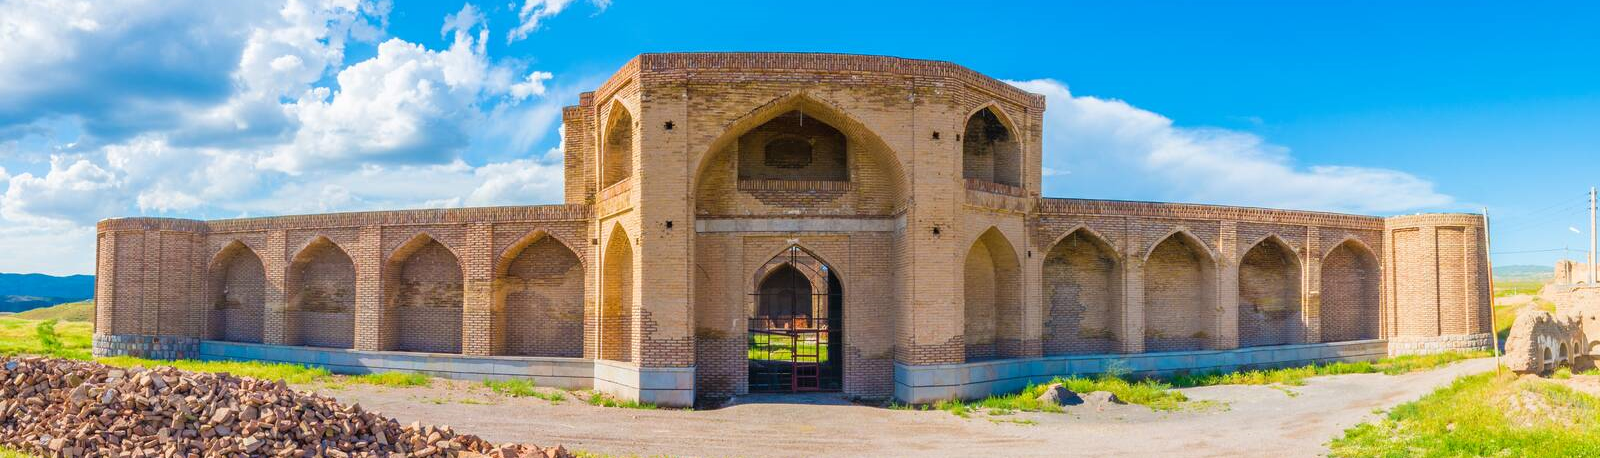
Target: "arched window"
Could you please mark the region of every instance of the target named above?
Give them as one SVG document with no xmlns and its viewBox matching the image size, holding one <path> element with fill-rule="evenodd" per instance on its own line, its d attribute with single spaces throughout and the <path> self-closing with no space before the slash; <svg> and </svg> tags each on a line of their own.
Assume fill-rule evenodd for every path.
<svg viewBox="0 0 1600 458">
<path fill-rule="evenodd" d="M 1022 162 L 1020 144 L 1015 135 L 994 112 L 992 106 L 975 112 L 967 121 L 962 139 L 963 153 L 963 177 L 969 180 L 994 183 L 1017 187 L 1021 187 L 1021 176 Z"/>
<path fill-rule="evenodd" d="M 612 104 L 605 127 L 604 142 L 601 149 L 601 188 L 610 187 L 630 177 L 633 173 L 634 120 L 628 110 L 620 102 Z"/>
<path fill-rule="evenodd" d="M 843 133 L 827 124 L 796 110 L 782 114 L 742 135 L 738 141 L 738 175 L 741 180 L 849 181 L 847 142 Z"/>
</svg>

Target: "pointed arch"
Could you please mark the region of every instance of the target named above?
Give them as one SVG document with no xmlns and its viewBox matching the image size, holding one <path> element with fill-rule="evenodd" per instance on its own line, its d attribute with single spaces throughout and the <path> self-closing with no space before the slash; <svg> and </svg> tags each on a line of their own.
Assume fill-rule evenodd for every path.
<svg viewBox="0 0 1600 458">
<path fill-rule="evenodd" d="M 1148 261 L 1158 246 L 1162 243 L 1172 240 L 1177 239 L 1186 244 L 1192 244 L 1192 247 L 1196 249 L 1196 253 L 1205 257 L 1207 262 L 1216 263 L 1221 256 L 1215 251 L 1201 238 L 1188 229 L 1183 227 L 1178 227 L 1170 230 L 1161 237 L 1156 240 L 1160 241 L 1145 248 L 1142 258 Z"/>
<path fill-rule="evenodd" d="M 888 145 L 882 137 L 851 115 L 846 110 L 803 91 L 796 91 L 776 98 L 754 109 L 726 126 L 723 131 L 697 158 L 690 189 L 696 190 L 697 199 L 701 182 L 705 179 L 712 164 L 719 154 L 724 154 L 744 134 L 786 113 L 796 111 L 821 121 L 843 133 L 850 142 L 861 145 L 867 159 L 875 162 L 885 176 L 889 192 L 904 199 L 907 180 L 896 151 Z"/>
<path fill-rule="evenodd" d="M 602 268 L 601 272 L 600 357 L 607 360 L 629 362 L 634 361 L 636 350 L 634 343 L 636 304 L 636 277 L 633 246 L 630 236 L 620 223 L 615 223 L 607 238 L 601 261 Z"/>
<path fill-rule="evenodd" d="M 1010 124 L 997 105 L 989 105 L 978 109 L 967 117 L 962 130 L 962 150 L 963 178 L 972 181 L 995 183 L 1015 187 L 1022 187 L 1021 173 L 1023 166 L 1021 138 L 1014 124 Z"/>
<path fill-rule="evenodd" d="M 354 341 L 355 283 L 356 275 L 353 261 L 344 249 L 327 237 L 318 235 L 307 242 L 292 259 L 286 283 L 290 292 L 289 308 L 298 342 L 302 345 L 337 348 L 352 348 Z"/>
<path fill-rule="evenodd" d="M 746 317 L 746 337 L 743 352 L 748 360 L 745 375 L 750 392 L 835 391 L 842 388 L 845 359 L 843 348 L 843 290 L 838 273 L 828 262 L 797 243 L 790 243 L 753 271 Z"/>
<path fill-rule="evenodd" d="M 1041 296 L 1044 302 L 1044 318 L 1042 341 L 1043 352 L 1047 355 L 1082 354 L 1099 354 L 1115 352 L 1123 338 L 1122 326 L 1125 315 L 1122 297 L 1122 266 L 1115 248 L 1092 229 L 1080 225 L 1069 231 L 1050 246 L 1043 261 L 1041 277 Z"/>
<path fill-rule="evenodd" d="M 602 189 L 612 186 L 632 176 L 634 171 L 634 161 L 635 125 L 634 116 L 620 100 L 612 100 L 602 132 L 600 154 L 600 181 Z"/>
<path fill-rule="evenodd" d="M 209 336 L 215 339 L 235 342 L 262 343 L 264 330 L 266 281 L 264 264 L 254 250 L 240 240 L 234 239 L 213 257 L 208 269 L 208 276 L 211 294 L 211 306 L 208 315 Z"/>
<path fill-rule="evenodd" d="M 1349 237 L 1329 249 L 1322 259 L 1320 266 L 1320 303 L 1319 316 L 1322 341 L 1329 342 L 1372 339 L 1379 338 L 1381 310 L 1381 268 L 1375 252 L 1357 238 Z"/>
<path fill-rule="evenodd" d="M 1238 304 L 1237 321 L 1240 347 L 1248 347 L 1305 343 L 1305 333 L 1301 287 L 1301 265 L 1295 249 L 1275 233 L 1259 238 L 1240 258 L 1238 272 Z"/>
<path fill-rule="evenodd" d="M 1186 230 L 1177 229 L 1150 247 L 1144 258 L 1144 302 L 1145 351 L 1184 351 L 1214 348 L 1217 335 L 1216 289 L 1217 285 L 1216 257 L 1198 238 Z"/>
<path fill-rule="evenodd" d="M 396 248 L 385 263 L 382 279 L 385 301 L 384 314 L 392 314 L 392 325 L 383 330 L 393 335 L 383 340 L 393 343 L 394 350 L 439 353 L 461 353 L 464 295 L 464 273 L 456 253 L 428 232 L 420 232 Z"/>
<path fill-rule="evenodd" d="M 963 331 L 965 346 L 965 358 L 969 361 L 1023 356 L 1023 322 L 1021 287 L 1021 266 L 1014 246 L 997 227 L 991 226 L 980 234 L 971 245 L 965 257 L 963 283 L 964 312 Z"/>
<path fill-rule="evenodd" d="M 502 354 L 522 356 L 582 357 L 585 341 L 584 324 L 585 270 L 581 257 L 568 245 L 544 230 L 534 230 L 509 247 L 498 258 L 495 266 L 493 329 L 494 335 L 503 336 Z"/>
</svg>

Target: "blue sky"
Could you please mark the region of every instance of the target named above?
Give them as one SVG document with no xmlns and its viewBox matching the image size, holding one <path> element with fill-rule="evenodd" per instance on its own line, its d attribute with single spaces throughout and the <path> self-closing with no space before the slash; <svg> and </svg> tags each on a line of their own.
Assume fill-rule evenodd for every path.
<svg viewBox="0 0 1600 458">
<path fill-rule="evenodd" d="M 1388 214 L 1489 209 L 1494 218 L 1496 264 L 1548 264 L 1564 254 L 1551 249 L 1587 248 L 1585 191 L 1600 180 L 1600 7 L 1592 1 L 1513 5 L 1484 2 L 1092 2 L 981 4 L 966 2 L 660 2 L 614 1 L 386 2 L 351 0 L 233 2 L 133 1 L 44 3 L 0 0 L 0 251 L 0 272 L 89 273 L 93 264 L 93 221 L 131 215 L 217 218 L 347 210 L 551 203 L 560 199 L 559 110 L 637 53 L 676 51 L 808 51 L 877 54 L 952 61 L 1048 96 L 1045 192 L 1046 196 L 1184 201 Z"/>
</svg>

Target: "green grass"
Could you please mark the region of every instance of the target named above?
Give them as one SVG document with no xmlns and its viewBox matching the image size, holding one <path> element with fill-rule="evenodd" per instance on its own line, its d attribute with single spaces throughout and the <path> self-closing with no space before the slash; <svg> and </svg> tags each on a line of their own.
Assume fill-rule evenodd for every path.
<svg viewBox="0 0 1600 458">
<path fill-rule="evenodd" d="M 1287 368 L 1178 376 L 1163 380 L 1149 379 L 1134 380 L 1115 375 L 1117 371 L 1096 377 L 1059 377 L 1042 384 L 1033 384 L 1018 393 L 991 396 L 975 401 L 953 400 L 938 401 L 930 405 L 914 406 L 892 403 L 889 408 L 899 410 L 941 410 L 966 418 L 977 412 L 991 413 L 1019 411 L 1032 412 L 1062 412 L 1061 406 L 1044 403 L 1036 400 L 1050 384 L 1059 383 L 1077 393 L 1109 391 L 1126 403 L 1144 405 L 1157 411 L 1170 411 L 1185 408 L 1207 408 L 1211 404 L 1192 404 L 1177 388 L 1219 385 L 1303 385 L 1307 378 L 1317 376 L 1362 373 L 1379 373 L 1394 375 L 1430 369 L 1461 360 L 1491 356 L 1487 351 L 1451 352 L 1426 355 L 1412 355 L 1384 358 L 1375 362 L 1345 362 Z M 1298 396 L 1295 392 L 1283 390 L 1290 397 Z"/>
<path fill-rule="evenodd" d="M 80 322 L 92 322 L 94 314 L 94 302 L 90 300 L 66 303 L 31 310 L 11 315 L 12 318 L 17 318 L 33 320 L 53 320 Z"/>
<path fill-rule="evenodd" d="M 1537 279 L 1524 279 L 1510 280 L 1496 279 L 1494 287 L 1494 297 L 1501 297 L 1522 294 L 1537 294 L 1543 287 L 1547 283 L 1543 280 Z"/>
<path fill-rule="evenodd" d="M 423 374 L 395 372 L 378 372 L 380 373 L 367 374 L 345 377 L 345 381 L 356 384 L 396 387 L 425 387 L 431 385 L 431 378 Z"/>
<path fill-rule="evenodd" d="M 554 391 L 543 391 L 538 389 L 532 380 L 522 379 L 510 379 L 501 381 L 485 380 L 484 385 L 499 394 L 514 397 L 532 397 L 545 400 L 554 403 L 559 403 L 567 399 L 562 392 Z"/>
<path fill-rule="evenodd" d="M 1384 419 L 1359 425 L 1345 431 L 1344 435 L 1329 444 L 1333 457 L 1441 457 L 1476 456 L 1556 457 L 1600 456 L 1600 398 L 1575 391 L 1556 382 L 1534 379 L 1519 379 L 1512 373 L 1502 375 L 1484 374 L 1463 377 L 1425 397 L 1396 407 Z"/>
<path fill-rule="evenodd" d="M 155 360 L 123 356 L 100 358 L 92 358 L 90 353 L 92 324 L 85 322 L 56 322 L 52 320 L 35 320 L 6 316 L 0 318 L 0 356 L 25 355 L 38 355 L 87 361 L 92 359 L 103 364 L 124 368 L 138 366 L 144 367 L 171 366 L 183 370 L 214 373 L 229 373 L 234 375 L 269 380 L 284 380 L 289 383 L 301 384 L 319 381 L 334 381 L 334 377 L 325 369 L 293 364 L 250 361 L 241 361 Z M 419 374 L 380 373 L 376 374 L 342 378 L 338 382 L 386 386 L 427 386 L 430 378 Z"/>
<path fill-rule="evenodd" d="M 32 320 L 6 316 L 0 318 L 0 356 L 9 356 L 23 354 L 40 355 L 79 360 L 89 360 L 90 356 L 92 325 L 88 323 L 76 322 L 54 323 L 49 320 Z"/>
<path fill-rule="evenodd" d="M 1183 407 L 1188 398 L 1179 392 L 1171 390 L 1172 386 L 1166 382 L 1149 379 L 1133 381 L 1112 375 L 1104 375 L 1097 377 L 1057 377 L 1046 383 L 1030 385 L 1018 393 L 991 396 L 975 401 L 952 400 L 938 401 L 931 405 L 932 409 L 942 410 L 964 418 L 981 411 L 1010 413 L 1014 411 L 1055 413 L 1063 410 L 1058 405 L 1037 401 L 1050 384 L 1060 383 L 1070 390 L 1079 393 L 1087 393 L 1095 391 L 1108 391 L 1127 403 L 1144 405 L 1156 410 L 1166 411 L 1177 410 Z M 918 409 L 927 410 L 927 406 L 896 405 L 891 405 L 891 409 Z"/>
<path fill-rule="evenodd" d="M 1374 362 L 1341 362 L 1285 368 L 1176 376 L 1169 379 L 1172 385 L 1178 387 L 1191 387 L 1221 385 L 1303 385 L 1306 378 L 1318 376 L 1366 373 L 1379 373 L 1395 375 L 1431 369 L 1461 360 L 1492 356 L 1487 350 L 1467 352 L 1450 352 L 1422 355 L 1409 355 L 1383 358 Z"/>
<path fill-rule="evenodd" d="M 828 362 L 828 342 L 801 342 L 797 344 L 793 342 L 794 338 L 790 336 L 763 334 L 752 335 L 752 340 L 747 350 L 747 358 L 753 360 L 791 361 L 793 357 L 793 350 L 799 349 L 802 354 L 815 355 L 818 363 Z"/>
<path fill-rule="evenodd" d="M 326 369 L 295 364 L 248 361 L 153 360 L 123 356 L 98 358 L 95 362 L 118 367 L 145 367 L 168 366 L 187 371 L 213 373 L 226 373 L 238 376 L 267 380 L 283 380 L 288 383 L 301 384 L 324 380 L 332 376 Z"/>
<path fill-rule="evenodd" d="M 612 396 L 598 392 L 591 392 L 586 401 L 589 405 L 603 407 L 626 408 L 648 410 L 656 410 L 658 406 L 648 403 L 643 403 L 636 401 L 630 401 L 620 400 Z"/>
<path fill-rule="evenodd" d="M 32 455 L 9 448 L 0 446 L 0 458 L 36 458 Z"/>
</svg>

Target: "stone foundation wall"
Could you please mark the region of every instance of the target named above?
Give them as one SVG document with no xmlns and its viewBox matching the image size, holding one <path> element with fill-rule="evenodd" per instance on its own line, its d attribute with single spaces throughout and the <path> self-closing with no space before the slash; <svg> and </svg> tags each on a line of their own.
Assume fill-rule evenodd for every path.
<svg viewBox="0 0 1600 458">
<path fill-rule="evenodd" d="M 194 359 L 198 357 L 200 339 L 184 336 L 158 336 L 94 334 L 92 338 L 92 352 L 95 357 L 129 356 L 141 358 L 169 360 Z"/>
<path fill-rule="evenodd" d="M 1452 335 L 1425 337 L 1393 337 L 1389 339 L 1388 353 L 1392 356 L 1416 354 L 1430 354 L 1454 351 L 1488 350 L 1492 348 L 1493 335 L 1488 333 L 1466 335 Z"/>
</svg>

